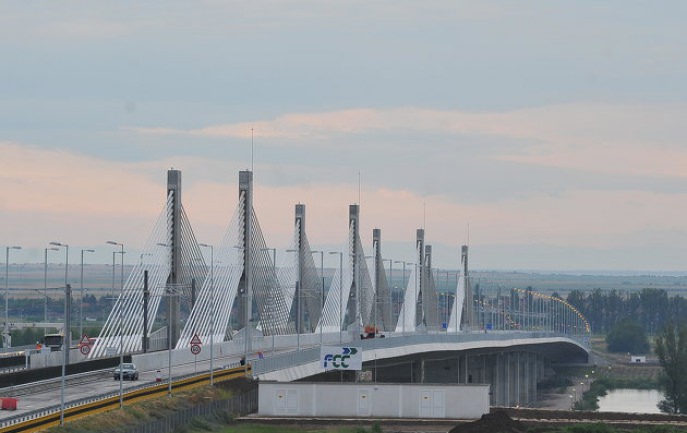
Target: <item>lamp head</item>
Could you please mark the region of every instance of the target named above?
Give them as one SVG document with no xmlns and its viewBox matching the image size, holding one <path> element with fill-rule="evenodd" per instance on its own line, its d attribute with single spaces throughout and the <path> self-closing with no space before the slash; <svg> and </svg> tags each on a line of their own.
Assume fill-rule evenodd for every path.
<svg viewBox="0 0 687 433">
<path fill-rule="evenodd" d="M 67 245 L 59 242 L 51 242 L 48 244 L 60 247 L 66 246 Z"/>
</svg>

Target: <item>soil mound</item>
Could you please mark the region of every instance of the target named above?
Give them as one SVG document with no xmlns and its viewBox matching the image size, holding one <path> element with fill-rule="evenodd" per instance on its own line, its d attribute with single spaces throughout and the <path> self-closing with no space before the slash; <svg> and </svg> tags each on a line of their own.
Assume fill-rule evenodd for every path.
<svg viewBox="0 0 687 433">
<path fill-rule="evenodd" d="M 522 423 L 516 420 L 511 419 L 506 412 L 500 411 L 496 411 L 496 412 L 485 414 L 479 420 L 463 424 L 455 427 L 448 432 L 451 433 L 524 433 L 527 431 L 527 427 Z"/>
</svg>

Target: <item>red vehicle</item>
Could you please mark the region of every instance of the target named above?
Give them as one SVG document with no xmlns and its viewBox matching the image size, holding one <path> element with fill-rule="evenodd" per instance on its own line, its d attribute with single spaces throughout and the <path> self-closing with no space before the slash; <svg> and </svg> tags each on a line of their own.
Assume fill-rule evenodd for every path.
<svg viewBox="0 0 687 433">
<path fill-rule="evenodd" d="M 364 327 L 364 333 L 360 335 L 361 339 L 380 338 L 384 338 L 385 336 L 384 335 L 379 333 L 379 329 L 374 326 L 370 325 Z"/>
</svg>

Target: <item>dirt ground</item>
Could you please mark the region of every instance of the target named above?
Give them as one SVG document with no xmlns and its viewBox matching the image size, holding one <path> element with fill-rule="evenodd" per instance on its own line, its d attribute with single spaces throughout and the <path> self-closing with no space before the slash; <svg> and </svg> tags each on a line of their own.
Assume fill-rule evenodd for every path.
<svg viewBox="0 0 687 433">
<path fill-rule="evenodd" d="M 480 420 L 459 425 L 449 430 L 449 433 L 483 433 L 488 432 L 511 433 L 524 433 L 529 429 L 526 425 L 519 421 L 511 419 L 504 411 L 498 411 L 496 412 L 483 415 Z"/>
</svg>

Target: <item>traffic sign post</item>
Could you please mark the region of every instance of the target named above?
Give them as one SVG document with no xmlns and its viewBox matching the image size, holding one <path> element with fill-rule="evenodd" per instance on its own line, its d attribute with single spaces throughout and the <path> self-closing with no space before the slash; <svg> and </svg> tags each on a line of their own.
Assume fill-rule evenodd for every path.
<svg viewBox="0 0 687 433">
<path fill-rule="evenodd" d="M 89 354 L 91 350 L 91 344 L 92 344 L 87 334 L 84 334 L 79 342 L 79 349 L 81 354 L 85 356 Z"/>
<path fill-rule="evenodd" d="M 198 335 L 194 333 L 194 335 L 190 341 L 191 352 L 192 354 L 197 355 L 201 352 L 201 348 L 202 342 Z"/>
<path fill-rule="evenodd" d="M 194 356 L 194 369 L 197 370 L 196 366 L 197 356 L 201 352 L 201 348 L 202 342 L 198 335 L 194 333 L 194 335 L 190 342 L 190 348 L 191 352 Z"/>
</svg>

